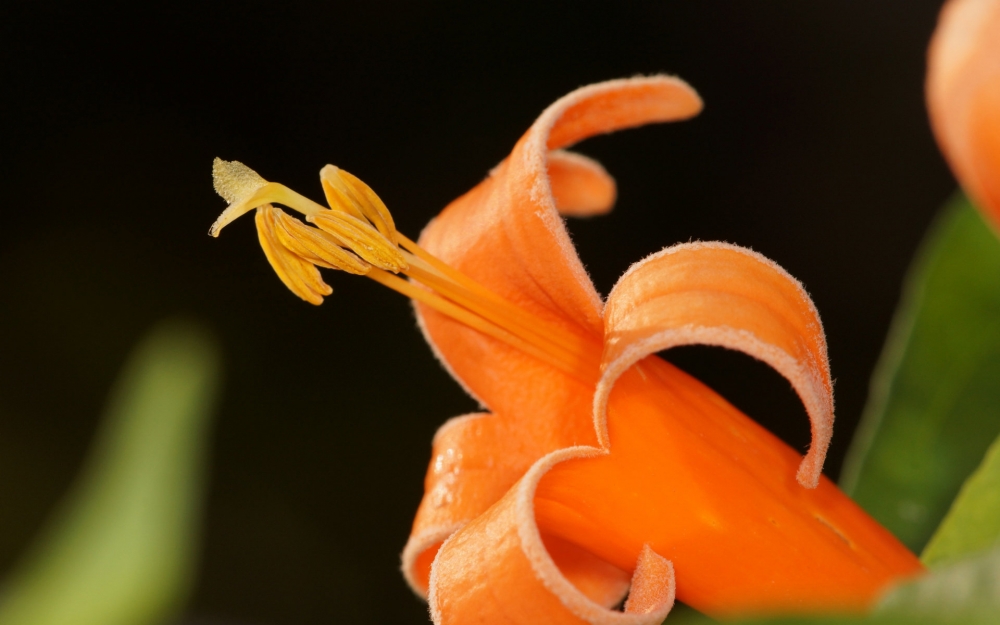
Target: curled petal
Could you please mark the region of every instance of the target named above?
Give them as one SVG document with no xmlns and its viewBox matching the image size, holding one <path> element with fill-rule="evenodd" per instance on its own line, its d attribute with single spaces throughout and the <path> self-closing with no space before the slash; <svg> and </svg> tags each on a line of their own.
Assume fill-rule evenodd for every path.
<svg viewBox="0 0 1000 625">
<path fill-rule="evenodd" d="M 574 152 L 553 149 L 548 156 L 548 174 L 553 198 L 559 213 L 565 216 L 584 217 L 607 213 L 613 207 L 617 194 L 615 181 L 599 162 Z"/>
<path fill-rule="evenodd" d="M 929 49 L 926 93 L 931 122 L 938 142 L 960 183 L 973 198 L 992 218 L 995 225 L 1000 225 L 1000 0 L 951 0 L 943 9 Z"/>
<path fill-rule="evenodd" d="M 722 243 L 691 243 L 672 246 L 630 267 L 609 295 L 605 312 L 605 347 L 602 362 L 602 375 L 595 397 L 595 418 L 599 439 L 607 447 L 606 411 L 609 394 L 618 377 L 631 366 L 652 353 L 680 345 L 700 344 L 721 346 L 741 351 L 768 363 L 789 380 L 806 407 L 812 426 L 812 444 L 796 475 L 799 482 L 810 489 L 817 486 L 832 432 L 833 396 L 825 339 L 818 313 L 802 286 L 775 263 L 749 250 Z"/>
<path fill-rule="evenodd" d="M 563 148 L 595 135 L 656 123 L 675 121 L 691 118 L 699 113 L 704 106 L 697 93 L 684 81 L 675 77 L 659 75 L 607 81 L 580 88 L 561 98 L 547 108 L 537 120 L 528 135 L 531 141 L 544 141 L 548 149 Z"/>
<path fill-rule="evenodd" d="M 431 563 L 443 541 L 498 500 L 535 460 L 546 452 L 534 445 L 531 438 L 519 436 L 519 424 L 481 412 L 453 418 L 440 427 L 434 438 L 432 456 L 425 480 L 425 493 L 417 513 L 409 539 L 402 555 L 402 569 L 407 582 L 418 595 L 426 597 Z"/>
<path fill-rule="evenodd" d="M 675 584 L 672 564 L 646 546 L 633 566 L 632 590 L 623 613 L 610 608 L 620 600 L 628 586 L 628 574 L 570 543 L 545 538 L 535 523 L 533 500 L 538 481 L 556 464 L 570 459 L 590 457 L 604 453 L 594 448 L 578 447 L 557 451 L 539 460 L 499 502 L 454 535 L 441 548 L 432 567 L 429 602 L 432 618 L 439 625 L 459 625 L 467 623 L 543 623 L 550 625 L 659 625 L 674 603 Z"/>
<path fill-rule="evenodd" d="M 444 540 L 498 501 L 535 461 L 550 451 L 566 432 L 554 433 L 547 424 L 531 424 L 531 416 L 524 420 L 503 418 L 485 413 L 475 413 L 452 418 L 440 427 L 434 438 L 431 460 L 425 480 L 424 495 L 414 521 L 410 537 L 401 557 L 404 577 L 416 594 L 426 597 L 431 564 Z M 560 553 L 569 554 L 568 547 Z"/>
</svg>

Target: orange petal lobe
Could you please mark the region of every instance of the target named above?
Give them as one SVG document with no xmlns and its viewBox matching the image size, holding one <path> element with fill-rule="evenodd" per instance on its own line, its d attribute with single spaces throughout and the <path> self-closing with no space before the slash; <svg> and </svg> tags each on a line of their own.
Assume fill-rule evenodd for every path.
<svg viewBox="0 0 1000 625">
<path fill-rule="evenodd" d="M 803 286 L 773 262 L 749 250 L 722 243 L 690 243 L 670 247 L 632 266 L 609 294 L 605 315 L 606 333 L 602 375 L 595 398 L 595 417 L 602 444 L 608 445 L 604 415 L 611 389 L 622 372 L 650 354 L 679 345 L 699 344 L 714 345 L 742 351 L 771 365 L 790 381 L 804 403 L 812 425 L 812 445 L 797 473 L 799 483 L 812 489 L 817 486 L 832 432 L 833 396 L 825 339 L 818 313 Z"/>
<path fill-rule="evenodd" d="M 932 126 L 939 144 L 960 183 L 974 200 L 989 214 L 995 225 L 1000 226 L 1000 0 L 952 0 L 945 5 L 929 49 L 926 94 Z"/>
<path fill-rule="evenodd" d="M 623 572 L 595 557 L 564 542 L 547 540 L 535 525 L 532 500 L 538 480 L 554 465 L 568 459 L 586 457 L 601 453 L 595 448 L 570 448 L 553 453 L 543 458 L 494 506 L 454 535 L 442 546 L 433 566 L 429 601 L 432 618 L 438 624 L 490 623 L 494 624 L 545 623 L 549 625 L 659 625 L 674 603 L 674 579 L 671 564 L 646 547 L 636 563 L 630 563 L 629 568 L 635 569 L 631 584 L 636 593 L 622 613 L 610 608 L 620 600 L 626 588 Z"/>
<path fill-rule="evenodd" d="M 533 128 L 538 130 L 537 138 L 544 140 L 549 149 L 556 149 L 572 145 L 582 140 L 596 135 L 658 122 L 669 122 L 691 118 L 701 111 L 703 104 L 696 91 L 681 79 L 668 76 L 652 76 L 608 81 L 580 88 L 558 100 L 541 115 Z"/>
<path fill-rule="evenodd" d="M 501 419 L 489 414 L 477 413 L 454 418 L 443 424 L 434 437 L 431 462 L 425 480 L 425 495 L 417 512 L 410 538 L 402 555 L 404 576 L 417 594 L 426 596 L 431 563 L 441 543 L 449 536 L 499 500 L 533 462 L 548 451 L 539 448 L 535 439 L 521 437 L 518 431 L 520 422 Z"/>
<path fill-rule="evenodd" d="M 548 154 L 548 173 L 553 197 L 558 211 L 565 216 L 584 217 L 607 213 L 613 207 L 617 193 L 615 181 L 598 162 L 579 154 L 561 150 L 554 150 Z"/>
</svg>

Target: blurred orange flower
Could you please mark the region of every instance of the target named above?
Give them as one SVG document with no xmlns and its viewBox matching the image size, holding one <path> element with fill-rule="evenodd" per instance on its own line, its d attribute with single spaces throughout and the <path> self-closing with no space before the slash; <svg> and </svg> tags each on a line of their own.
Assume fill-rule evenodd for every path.
<svg viewBox="0 0 1000 625">
<path fill-rule="evenodd" d="M 1000 0 L 950 0 L 943 9 L 929 49 L 926 93 L 932 127 L 943 152 L 964 189 L 991 218 L 995 226 L 1000 226 Z"/>
</svg>

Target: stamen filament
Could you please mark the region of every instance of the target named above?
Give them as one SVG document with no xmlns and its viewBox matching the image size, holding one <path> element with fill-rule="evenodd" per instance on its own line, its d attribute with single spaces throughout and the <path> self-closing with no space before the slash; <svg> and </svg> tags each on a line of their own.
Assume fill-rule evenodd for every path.
<svg viewBox="0 0 1000 625">
<path fill-rule="evenodd" d="M 401 233 L 397 233 L 400 246 L 428 264 L 440 273 L 455 282 L 458 288 L 483 301 L 485 305 L 501 309 L 510 321 L 537 335 L 541 339 L 552 342 L 574 354 L 582 354 L 586 352 L 594 352 L 601 348 L 587 338 L 550 323 L 516 306 L 431 254 Z M 593 354 L 594 362 L 599 361 L 599 354 Z"/>
<path fill-rule="evenodd" d="M 476 330 L 510 345 L 557 368 L 587 384 L 593 384 L 593 374 L 590 374 L 577 363 L 569 362 L 513 334 L 506 329 L 436 294 L 388 272 L 373 267 L 366 275 L 375 281 L 394 290 L 411 299 L 419 301 L 444 314 Z"/>
<path fill-rule="evenodd" d="M 578 338 L 574 344 L 567 345 L 558 339 L 563 337 L 543 334 L 547 329 L 540 319 L 512 306 L 506 302 L 498 302 L 493 298 L 485 298 L 445 277 L 422 268 L 417 263 L 411 262 L 409 269 L 403 273 L 474 313 L 499 326 L 521 339 L 555 355 L 564 361 L 584 365 L 580 368 L 593 370 L 597 362 L 585 343 Z"/>
</svg>

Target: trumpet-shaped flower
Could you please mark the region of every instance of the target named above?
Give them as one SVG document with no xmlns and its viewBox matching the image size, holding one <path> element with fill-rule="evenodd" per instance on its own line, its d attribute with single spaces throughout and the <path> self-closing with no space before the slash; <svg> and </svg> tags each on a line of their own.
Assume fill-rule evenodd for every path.
<svg viewBox="0 0 1000 625">
<path fill-rule="evenodd" d="M 213 227 L 213 234 L 241 214 L 256 209 L 259 238 L 272 265 L 291 291 L 315 304 L 330 292 L 315 266 L 340 268 L 366 275 L 414 299 L 421 329 L 445 368 L 489 411 L 458 417 L 442 426 L 435 438 L 425 494 L 403 555 L 403 574 L 416 592 L 427 597 L 436 623 L 660 623 L 677 597 L 714 616 L 767 611 L 862 610 L 890 580 L 922 570 L 915 557 L 820 474 L 833 422 L 832 386 L 820 318 L 803 287 L 776 264 L 749 250 L 722 243 L 688 243 L 667 248 L 633 265 L 602 302 L 570 243 L 561 215 L 595 215 L 612 208 L 615 182 L 597 162 L 562 149 L 598 133 L 692 117 L 702 109 L 699 97 L 685 82 L 665 76 L 604 82 L 577 90 L 550 106 L 483 182 L 447 207 L 414 243 L 397 232 L 383 203 L 358 179 L 329 165 L 320 172 L 329 210 L 234 163 L 216 162 L 216 187 L 231 203 Z M 812 444 L 804 459 L 701 383 L 654 355 L 658 351 L 685 344 L 708 344 L 740 350 L 775 367 L 796 389 L 812 422 Z M 272 206 L 275 201 L 304 214 L 314 229 Z M 612 608 L 626 598 L 623 612 Z"/>
<path fill-rule="evenodd" d="M 967 192 L 991 218 L 995 226 L 1000 226 L 1000 0 L 950 0 L 943 9 L 929 49 L 926 93 L 931 122 L 938 142 L 952 169 Z"/>
</svg>

